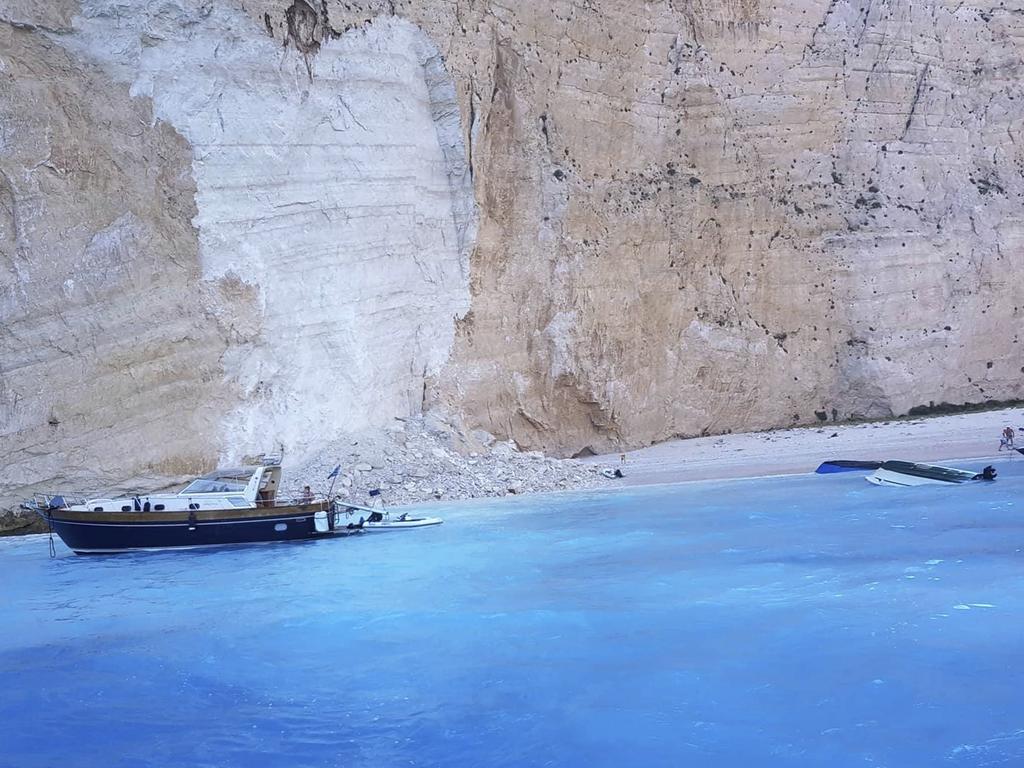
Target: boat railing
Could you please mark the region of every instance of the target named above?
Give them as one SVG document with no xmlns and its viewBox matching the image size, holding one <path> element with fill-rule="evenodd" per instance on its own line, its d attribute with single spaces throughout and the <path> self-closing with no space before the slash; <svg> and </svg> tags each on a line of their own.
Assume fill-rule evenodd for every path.
<svg viewBox="0 0 1024 768">
<path fill-rule="evenodd" d="M 31 499 L 22 503 L 21 508 L 39 512 L 56 509 L 65 509 L 71 506 L 84 505 L 91 498 L 79 492 L 40 492 L 33 494 Z"/>
<path fill-rule="evenodd" d="M 322 496 L 316 496 L 310 497 L 299 494 L 289 495 L 285 495 L 277 494 L 274 499 L 256 499 L 256 506 L 259 508 L 268 508 L 289 507 L 319 504 L 325 511 L 330 503 L 328 499 Z"/>
<path fill-rule="evenodd" d="M 75 506 L 80 507 L 86 505 L 89 501 L 101 497 L 93 495 L 86 495 L 80 492 L 41 492 L 33 494 L 31 499 L 22 502 L 21 506 L 24 510 L 44 513 L 48 510 L 65 509 Z M 330 506 L 330 500 L 323 496 L 316 496 L 312 498 L 299 494 L 292 495 L 277 495 L 273 500 L 261 499 L 256 499 L 256 508 L 276 508 L 317 505 L 323 510 L 327 510 Z M 145 494 L 137 494 L 123 498 L 146 498 Z"/>
</svg>

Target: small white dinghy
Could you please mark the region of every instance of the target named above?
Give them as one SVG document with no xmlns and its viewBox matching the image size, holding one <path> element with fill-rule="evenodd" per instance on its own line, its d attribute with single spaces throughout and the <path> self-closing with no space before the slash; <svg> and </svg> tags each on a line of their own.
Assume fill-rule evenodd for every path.
<svg viewBox="0 0 1024 768">
<path fill-rule="evenodd" d="M 363 522 L 362 528 L 366 531 L 374 531 L 395 530 L 433 526 L 443 523 L 442 519 L 434 517 L 412 517 L 407 512 L 392 518 L 388 512 L 379 513 L 373 514 Z"/>
<path fill-rule="evenodd" d="M 358 505 L 338 499 L 337 504 L 338 508 L 343 510 L 348 518 L 348 527 L 368 532 L 375 531 L 399 530 L 434 526 L 443 523 L 442 518 L 432 517 L 416 517 L 409 513 L 403 513 L 393 516 L 385 509 Z"/>
</svg>

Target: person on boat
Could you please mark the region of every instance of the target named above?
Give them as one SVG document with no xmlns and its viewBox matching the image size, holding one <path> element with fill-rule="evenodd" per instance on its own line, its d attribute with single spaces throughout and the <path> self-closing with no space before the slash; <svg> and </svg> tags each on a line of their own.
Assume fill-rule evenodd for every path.
<svg viewBox="0 0 1024 768">
<path fill-rule="evenodd" d="M 982 469 L 981 473 L 975 475 L 973 479 L 978 480 L 995 481 L 997 474 L 997 472 L 993 466 L 989 465 Z"/>
<path fill-rule="evenodd" d="M 309 485 L 305 485 L 303 490 L 300 494 L 299 499 L 300 504 L 309 504 L 313 502 L 314 496 Z"/>
</svg>

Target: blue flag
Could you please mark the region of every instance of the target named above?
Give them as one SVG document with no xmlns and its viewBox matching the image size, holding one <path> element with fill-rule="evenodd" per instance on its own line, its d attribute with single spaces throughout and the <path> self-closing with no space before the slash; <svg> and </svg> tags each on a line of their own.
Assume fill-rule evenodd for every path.
<svg viewBox="0 0 1024 768">
<path fill-rule="evenodd" d="M 342 465 L 337 465 L 327 477 L 327 479 L 331 479 L 336 477 L 339 473 Z"/>
</svg>

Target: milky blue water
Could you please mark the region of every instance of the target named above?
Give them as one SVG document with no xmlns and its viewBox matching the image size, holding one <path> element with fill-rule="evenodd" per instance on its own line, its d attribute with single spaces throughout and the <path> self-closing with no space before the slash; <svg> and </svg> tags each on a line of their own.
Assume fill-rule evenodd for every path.
<svg viewBox="0 0 1024 768">
<path fill-rule="evenodd" d="M 873 487 L 859 475 L 807 476 L 529 498 L 436 508 L 448 521 L 438 528 L 306 543 L 92 558 L 76 557 L 61 546 L 50 561 L 45 536 L 0 541 L 0 764 L 7 766 L 218 766 L 744 766 L 1020 766 L 1024 758 L 1024 460 L 999 462 L 1000 480 L 985 486 L 903 489 Z"/>
</svg>

